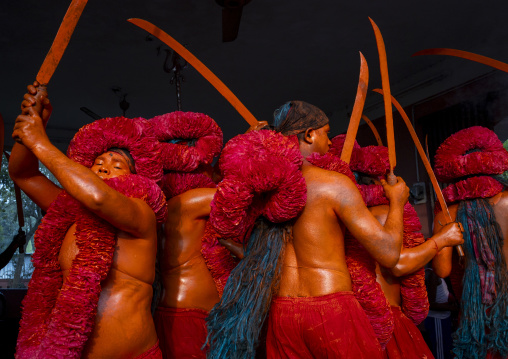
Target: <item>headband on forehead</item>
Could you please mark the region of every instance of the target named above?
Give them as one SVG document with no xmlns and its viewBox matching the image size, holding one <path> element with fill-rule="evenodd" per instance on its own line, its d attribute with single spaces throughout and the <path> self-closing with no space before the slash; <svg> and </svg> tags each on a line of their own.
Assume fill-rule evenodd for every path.
<svg viewBox="0 0 508 359">
<path fill-rule="evenodd" d="M 296 135 L 305 131 L 308 129 L 318 129 L 328 124 L 329 120 L 323 111 L 316 107 L 308 103 L 301 101 L 290 101 L 283 105 L 274 112 L 274 122 L 273 126 L 275 130 L 286 136 Z"/>
<path fill-rule="evenodd" d="M 129 169 L 131 173 L 136 174 L 135 165 L 134 159 L 133 158 L 129 151 L 126 149 L 115 147 L 113 147 L 108 149 L 109 152 L 114 152 L 119 154 L 123 157 L 124 157 L 128 165 Z"/>
</svg>

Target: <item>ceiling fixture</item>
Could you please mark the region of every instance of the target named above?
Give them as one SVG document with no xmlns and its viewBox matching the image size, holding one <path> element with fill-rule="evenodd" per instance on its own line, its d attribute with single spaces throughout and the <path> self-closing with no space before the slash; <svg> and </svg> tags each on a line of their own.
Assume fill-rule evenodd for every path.
<svg viewBox="0 0 508 359">
<path fill-rule="evenodd" d="M 216 3 L 223 7 L 222 14 L 222 42 L 230 42 L 235 40 L 238 34 L 243 7 L 248 4 L 252 0 L 216 0 Z"/>
</svg>

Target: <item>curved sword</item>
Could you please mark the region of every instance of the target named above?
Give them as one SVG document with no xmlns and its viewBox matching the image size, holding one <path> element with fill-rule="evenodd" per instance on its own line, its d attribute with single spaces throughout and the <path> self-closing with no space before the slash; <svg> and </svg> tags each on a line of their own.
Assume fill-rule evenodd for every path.
<svg viewBox="0 0 508 359">
<path fill-rule="evenodd" d="M 419 51 L 413 54 L 412 57 L 416 56 L 427 55 L 445 55 L 457 57 L 466 59 L 486 65 L 487 65 L 505 72 L 508 72 L 508 64 L 488 57 L 465 51 L 452 49 L 442 48 L 433 48 Z"/>
<path fill-rule="evenodd" d="M 163 42 L 175 51 L 192 66 L 215 87 L 251 126 L 257 126 L 258 122 L 254 116 L 251 113 L 222 81 L 214 74 L 198 59 L 188 50 L 169 35 L 156 26 L 145 20 L 134 18 L 126 20 L 129 22 L 139 27 L 148 32 Z"/>
<path fill-rule="evenodd" d="M 42 64 L 36 77 L 37 82 L 42 86 L 37 87 L 37 92 L 35 96 L 37 103 L 34 107 L 35 112 L 41 113 L 42 107 L 42 98 L 47 96 L 47 86 L 58 65 L 69 42 L 78 21 L 86 5 L 88 0 L 72 0 L 72 1 L 67 10 L 50 49 L 47 54 Z"/>
<path fill-rule="evenodd" d="M 377 130 L 373 123 L 366 115 L 362 115 L 362 119 L 365 121 L 372 131 L 376 139 L 378 146 L 384 146 L 381 138 L 378 131 Z"/>
<path fill-rule="evenodd" d="M 390 167 L 390 172 L 387 177 L 387 183 L 394 185 L 397 181 L 393 171 L 396 165 L 395 141 L 394 136 L 393 119 L 390 88 L 386 52 L 384 42 L 380 30 L 373 20 L 369 17 L 371 23 L 375 34 L 379 57 L 384 101 L 386 122 L 387 143 Z"/>
<path fill-rule="evenodd" d="M 403 119 L 409 131 L 423 163 L 431 181 L 432 185 L 442 209 L 448 224 L 449 223 L 454 222 L 451 216 L 447 205 L 433 170 L 432 169 L 430 162 L 425 153 L 417 135 L 412 125 L 410 120 L 402 107 L 395 98 L 391 95 L 391 100 L 393 104 L 396 108 Z M 456 246 L 459 256 L 463 257 L 464 253 L 461 245 Z M 383 90 L 379 89 L 374 89 L 373 91 L 384 95 Z"/>
<path fill-rule="evenodd" d="M 349 164 L 351 157 L 355 140 L 362 115 L 364 105 L 368 86 L 369 75 L 367 63 L 362 53 L 360 51 L 360 58 L 361 62 L 359 80 L 355 102 L 349 123 L 341 155 L 341 160 L 342 160 Z"/>
</svg>

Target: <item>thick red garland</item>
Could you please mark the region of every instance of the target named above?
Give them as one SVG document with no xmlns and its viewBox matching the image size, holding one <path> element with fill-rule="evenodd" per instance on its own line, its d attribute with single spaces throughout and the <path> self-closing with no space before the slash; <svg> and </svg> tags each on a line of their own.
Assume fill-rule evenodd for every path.
<svg viewBox="0 0 508 359">
<path fill-rule="evenodd" d="M 79 358 L 93 328 L 101 289 L 101 283 L 108 275 L 113 259 L 116 242 L 117 230 L 106 221 L 91 213 L 63 190 L 49 208 L 34 236 L 36 250 L 32 258 L 35 269 L 24 301 L 16 354 L 16 358 Z M 144 200 L 154 211 L 158 223 L 162 223 L 167 215 L 166 200 L 161 190 L 152 180 L 136 175 L 127 175 L 104 181 L 111 187 L 127 196 Z M 73 262 L 67 278 L 64 284 L 58 257 L 63 240 L 72 223 L 76 223 L 76 242 L 79 252 Z"/>
<path fill-rule="evenodd" d="M 477 176 L 475 177 L 471 177 L 448 186 L 442 191 L 447 203 L 452 203 L 463 200 L 479 198 L 489 198 L 501 192 L 504 188 L 502 184 L 490 176 Z"/>
<path fill-rule="evenodd" d="M 446 139 L 440 146 L 436 152 L 435 159 L 435 174 L 439 181 L 448 182 L 454 179 L 472 175 L 476 175 L 501 174 L 508 169 L 508 153 L 503 147 L 503 145 L 494 132 L 486 128 L 479 126 L 474 126 L 457 132 Z M 476 149 L 481 151 L 468 153 L 468 151 Z"/>
<path fill-rule="evenodd" d="M 381 146 L 372 146 L 360 147 L 358 143 L 355 141 L 350 162 L 350 167 L 351 171 L 359 172 L 373 176 L 383 176 L 389 171 L 388 151 L 387 147 Z M 331 140 L 332 144 L 330 147 L 329 152 L 336 156 L 340 157 L 345 139 L 345 134 L 336 136 Z"/>
<path fill-rule="evenodd" d="M 211 178 L 202 173 L 186 172 L 170 172 L 165 174 L 162 180 L 159 184 L 168 200 L 192 189 L 201 188 L 215 188 L 216 184 L 211 180 Z"/>
<path fill-rule="evenodd" d="M 298 215 L 304 207 L 306 200 L 306 185 L 300 169 L 303 159 L 300 152 L 296 136 L 284 136 L 274 131 L 268 130 L 260 130 L 237 136 L 229 141 L 223 151 L 219 162 L 221 171 L 224 177 L 218 187 L 217 193 L 212 202 L 210 221 L 219 235 L 225 238 L 243 238 L 249 232 L 258 216 L 262 215 L 272 222 L 278 223 L 290 220 Z"/>
<path fill-rule="evenodd" d="M 153 136 L 149 135 L 151 125 L 147 120 L 140 118 L 131 119 L 123 117 L 116 117 L 114 118 L 107 118 L 98 120 L 84 126 L 78 131 L 70 143 L 67 152 L 67 156 L 77 162 L 89 168 L 92 166 L 96 158 L 113 147 L 128 149 L 135 162 L 136 174 L 157 181 L 161 180 L 163 174 L 161 162 L 161 149 L 159 143 Z"/>
<path fill-rule="evenodd" d="M 154 117 L 149 121 L 153 126 L 153 133 L 157 139 L 161 142 L 162 150 L 162 164 L 165 171 L 177 171 L 188 172 L 196 170 L 199 165 L 212 163 L 213 159 L 220 153 L 223 145 L 223 135 L 222 131 L 215 121 L 210 117 L 201 113 L 176 111 L 171 113 Z M 165 142 L 173 139 L 192 140 L 196 141 L 192 147 L 186 144 L 175 144 Z"/>
</svg>

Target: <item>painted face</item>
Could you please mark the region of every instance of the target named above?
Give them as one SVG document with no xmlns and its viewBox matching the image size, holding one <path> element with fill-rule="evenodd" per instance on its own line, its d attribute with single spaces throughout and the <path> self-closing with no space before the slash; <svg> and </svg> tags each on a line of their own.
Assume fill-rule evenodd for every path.
<svg viewBox="0 0 508 359">
<path fill-rule="evenodd" d="M 328 152 L 330 145 L 332 144 L 328 136 L 328 135 L 330 131 L 330 127 L 328 123 L 327 125 L 315 130 L 313 135 L 314 137 L 313 148 L 314 152 L 317 152 L 323 155 Z"/>
<path fill-rule="evenodd" d="M 101 179 L 105 179 L 114 178 L 122 175 L 131 174 L 128 164 L 127 159 L 119 153 L 111 151 L 108 151 L 97 157 L 91 169 L 94 173 L 98 175 Z"/>
</svg>

